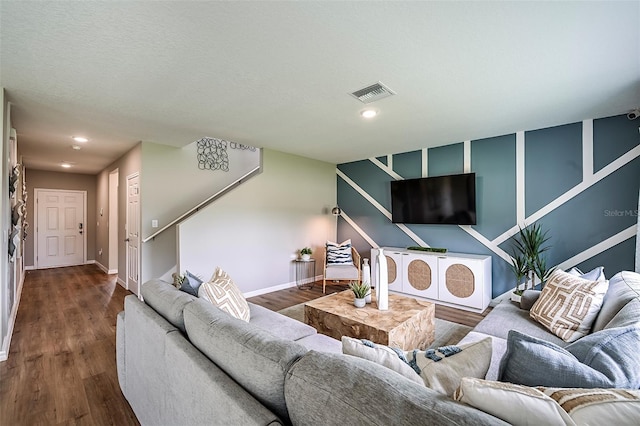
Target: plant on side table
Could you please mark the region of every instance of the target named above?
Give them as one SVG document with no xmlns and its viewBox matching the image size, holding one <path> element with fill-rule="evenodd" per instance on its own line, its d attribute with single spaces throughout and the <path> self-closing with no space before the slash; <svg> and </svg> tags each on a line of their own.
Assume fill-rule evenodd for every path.
<svg viewBox="0 0 640 426">
<path fill-rule="evenodd" d="M 364 307 L 366 304 L 366 296 L 369 292 L 370 288 L 369 284 L 365 282 L 352 281 L 349 283 L 349 287 L 353 292 L 355 297 L 354 302 L 354 306 L 360 308 Z"/>
<path fill-rule="evenodd" d="M 529 227 L 519 228 L 518 238 L 514 240 L 514 253 L 512 257 L 511 268 L 516 278 L 516 287 L 513 293 L 512 300 L 519 302 L 523 292 L 528 289 L 533 289 L 537 284 L 536 277 L 542 287 L 555 268 L 548 268 L 545 257 L 543 257 L 543 253 L 550 249 L 550 245 L 546 244 L 550 238 L 547 235 L 547 231 L 543 231 L 540 224 L 535 224 Z M 520 287 L 523 279 L 525 280 L 522 288 Z"/>
<path fill-rule="evenodd" d="M 300 250 L 301 259 L 304 261 L 306 261 L 310 260 L 310 257 L 312 253 L 312 251 L 310 247 L 304 247 L 304 248 Z"/>
</svg>

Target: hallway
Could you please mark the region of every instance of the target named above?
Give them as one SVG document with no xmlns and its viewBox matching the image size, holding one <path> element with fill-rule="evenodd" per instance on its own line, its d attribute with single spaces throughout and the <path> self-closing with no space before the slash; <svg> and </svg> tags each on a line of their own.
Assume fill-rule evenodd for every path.
<svg viewBox="0 0 640 426">
<path fill-rule="evenodd" d="M 106 275 L 94 265 L 27 271 L 8 359 L 0 364 L 0 425 L 42 425 L 69 424 L 92 425 L 138 425 L 137 419 L 121 393 L 117 380 L 115 357 L 115 326 L 117 313 L 123 309 L 123 299 L 129 293 L 116 283 L 116 275 Z"/>
</svg>

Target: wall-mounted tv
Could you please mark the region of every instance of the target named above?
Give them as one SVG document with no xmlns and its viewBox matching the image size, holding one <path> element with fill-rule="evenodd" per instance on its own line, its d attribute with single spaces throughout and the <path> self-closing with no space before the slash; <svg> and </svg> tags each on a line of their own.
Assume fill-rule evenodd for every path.
<svg viewBox="0 0 640 426">
<path fill-rule="evenodd" d="M 475 173 L 461 174 L 392 181 L 391 185 L 392 223 L 476 225 L 476 188 Z"/>
</svg>

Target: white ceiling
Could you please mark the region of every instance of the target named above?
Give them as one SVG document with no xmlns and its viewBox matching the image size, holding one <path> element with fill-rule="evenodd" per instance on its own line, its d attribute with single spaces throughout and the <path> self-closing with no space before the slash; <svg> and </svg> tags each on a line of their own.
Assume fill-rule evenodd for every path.
<svg viewBox="0 0 640 426">
<path fill-rule="evenodd" d="M 640 2 L 210 2 L 18 2 L 1 0 L 1 82 L 12 104 L 12 119 L 27 167 L 57 170 L 63 160 L 76 162 L 73 172 L 95 174 L 141 140 L 183 147 L 205 135 L 337 163 L 531 129 L 623 113 L 640 105 Z M 358 115 L 365 106 L 348 93 L 381 80 L 398 94 L 371 104 L 381 114 L 368 122 Z M 81 151 L 73 151 L 71 136 L 82 134 L 92 139 Z"/>
</svg>

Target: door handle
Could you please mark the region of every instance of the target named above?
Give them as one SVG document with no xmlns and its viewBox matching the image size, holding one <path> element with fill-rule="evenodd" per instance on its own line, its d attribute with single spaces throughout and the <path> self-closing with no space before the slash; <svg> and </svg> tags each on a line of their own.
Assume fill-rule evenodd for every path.
<svg viewBox="0 0 640 426">
<path fill-rule="evenodd" d="M 128 242 L 131 240 L 128 238 L 127 238 L 123 241 Z"/>
</svg>

